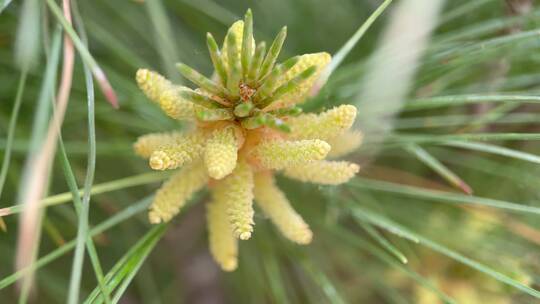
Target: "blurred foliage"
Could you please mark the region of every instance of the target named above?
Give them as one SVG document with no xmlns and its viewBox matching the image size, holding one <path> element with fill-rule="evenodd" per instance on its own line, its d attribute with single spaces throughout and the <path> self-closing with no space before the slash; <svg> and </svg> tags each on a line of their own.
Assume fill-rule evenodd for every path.
<svg viewBox="0 0 540 304">
<path fill-rule="evenodd" d="M 221 41 L 228 26 L 251 7 L 256 20 L 255 35 L 269 42 L 282 25 L 288 25 L 288 37 L 281 59 L 293 54 L 324 51 L 335 54 L 382 1 L 368 0 L 302 0 L 214 1 L 210 0 L 144 1 L 116 1 L 96 0 L 77 3 L 88 35 L 90 52 L 104 70 L 119 97 L 120 110 L 114 110 L 96 89 L 96 114 L 97 162 L 94 187 L 99 194 L 92 195 L 89 223 L 107 284 L 122 303 L 435 303 L 533 303 L 540 298 L 539 286 L 540 204 L 539 110 L 540 66 L 540 9 L 531 1 L 459 0 L 447 1 L 404 108 L 394 122 L 394 132 L 384 141 L 375 160 L 366 157 L 371 147 L 370 138 L 350 159 L 365 165 L 358 179 L 338 188 L 309 186 L 280 178 L 278 182 L 315 232 L 314 244 L 304 248 L 287 242 L 258 214 L 257 231 L 251 241 L 241 243 L 240 269 L 231 274 L 220 272 L 207 252 L 203 204 L 187 209 L 168 226 L 151 227 L 146 219 L 147 198 L 165 175 L 148 175 L 147 163 L 136 158 L 130 145 L 141 134 L 184 127 L 168 118 L 137 89 L 134 79 L 136 68 L 153 68 L 182 83 L 171 61 L 183 61 L 208 75 L 211 71 L 204 38 L 208 31 Z M 70 278 L 73 243 L 68 242 L 76 237 L 78 219 L 69 196 L 50 199 L 45 218 L 39 260 L 45 262 L 37 273 L 36 286 L 31 303 L 59 303 L 65 301 Z M 45 75 L 46 60 L 57 23 L 44 1 L 40 1 L 39 62 L 29 71 L 15 132 L 12 157 L 0 201 L 0 208 L 16 205 L 26 156 Z M 370 29 L 331 77 L 323 91 L 305 106 L 312 110 L 353 102 L 365 74 L 366 63 L 391 15 L 388 10 Z M 8 127 L 21 72 L 14 59 L 24 1 L 13 1 L 0 14 L 0 156 L 5 156 Z M 84 184 L 88 143 L 86 88 L 81 60 L 77 57 L 72 93 L 61 133 L 78 187 Z M 4 216 L 7 228 L 0 239 L 0 295 L 3 303 L 14 303 L 18 298 L 13 275 L 18 216 Z M 53 168 L 48 192 L 52 195 L 69 191 L 59 157 Z M 81 296 L 97 296 L 99 289 L 89 259 L 85 259 Z M 466 182 L 475 194 L 463 194 L 447 181 L 449 174 Z M 98 188 L 101 183 L 112 183 L 112 189 Z M 417 156 L 420 148 L 429 160 Z M 408 263 L 403 265 L 397 257 L 406 257 Z M 203 192 L 196 200 L 205 201 L 207 197 Z"/>
</svg>

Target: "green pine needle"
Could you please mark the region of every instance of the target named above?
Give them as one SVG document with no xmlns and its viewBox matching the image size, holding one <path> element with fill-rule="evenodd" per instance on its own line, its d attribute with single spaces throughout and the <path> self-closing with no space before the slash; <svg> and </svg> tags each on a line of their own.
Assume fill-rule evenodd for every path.
<svg viewBox="0 0 540 304">
<path fill-rule="evenodd" d="M 257 81 L 259 77 L 259 71 L 261 67 L 265 55 L 266 49 L 266 42 L 262 41 L 257 46 L 255 52 L 251 61 L 248 73 L 247 83 L 252 86 L 256 86 Z"/>
<path fill-rule="evenodd" d="M 226 87 L 227 83 L 227 72 L 217 43 L 213 37 L 211 33 L 207 33 L 207 44 L 212 62 L 215 70 L 220 78 L 223 86 Z"/>
<path fill-rule="evenodd" d="M 209 97 L 206 96 L 201 94 L 194 91 L 186 90 L 179 90 L 178 92 L 179 96 L 186 100 L 187 100 L 203 107 L 212 109 L 213 108 L 217 108 L 221 106 L 221 105 Z"/>
<path fill-rule="evenodd" d="M 219 96 L 225 96 L 224 88 L 220 86 L 214 82 L 198 72 L 190 67 L 182 63 L 177 63 L 176 65 L 181 74 L 186 78 L 201 88 L 211 93 L 215 94 Z"/>
<path fill-rule="evenodd" d="M 233 120 L 234 116 L 230 109 L 197 109 L 196 112 L 196 117 L 201 121 L 210 121 L 229 120 Z"/>
<path fill-rule="evenodd" d="M 228 37 L 226 43 L 227 43 L 228 59 L 228 66 L 227 87 L 233 97 L 239 96 L 239 85 L 242 78 L 242 70 L 240 62 L 240 58 L 238 58 L 237 48 L 236 44 L 237 40 L 234 33 L 230 32 L 227 37 Z"/>
<path fill-rule="evenodd" d="M 251 9 L 248 9 L 245 15 L 244 25 L 241 54 L 241 60 L 243 79 L 246 81 L 249 70 L 250 64 L 252 59 L 253 43 L 253 18 L 252 14 Z"/>
<path fill-rule="evenodd" d="M 257 92 L 253 97 L 253 98 L 256 103 L 269 97 L 274 92 L 277 81 L 281 77 L 299 61 L 300 57 L 295 55 L 294 57 L 290 58 L 281 64 L 277 65 L 267 77 L 263 81 Z"/>
<path fill-rule="evenodd" d="M 281 51 L 284 42 L 287 35 L 287 28 L 285 25 L 278 34 L 274 40 L 266 56 L 260 69 L 259 76 L 260 78 L 264 78 L 273 68 L 276 61 Z"/>
<path fill-rule="evenodd" d="M 234 112 L 235 116 L 240 117 L 246 117 L 250 115 L 252 110 L 254 109 L 254 107 L 253 103 L 249 102 L 244 102 L 246 103 L 241 103 L 236 106 L 234 110 Z"/>
<path fill-rule="evenodd" d="M 274 102 L 278 101 L 282 98 L 287 94 L 297 89 L 300 85 L 311 77 L 317 70 L 316 66 L 312 66 L 307 68 L 296 76 L 279 87 L 272 93 L 270 97 L 268 97 L 260 102 L 259 104 L 261 108 L 267 107 Z"/>
</svg>

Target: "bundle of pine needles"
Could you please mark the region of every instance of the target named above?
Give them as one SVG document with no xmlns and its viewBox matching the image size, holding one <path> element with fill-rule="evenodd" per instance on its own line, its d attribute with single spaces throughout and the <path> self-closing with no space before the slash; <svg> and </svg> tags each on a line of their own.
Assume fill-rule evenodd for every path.
<svg viewBox="0 0 540 304">
<path fill-rule="evenodd" d="M 496 0 L 276 1 L 148 1 L 0 0 L 0 164 L 0 257 L 0 298 L 7 303 L 200 303 L 533 303 L 540 298 L 538 250 L 540 244 L 539 205 L 540 154 L 538 50 L 539 9 L 531 0 Z M 220 148 L 201 154 L 201 171 L 192 171 L 183 163 L 171 167 L 210 176 L 209 188 L 193 195 L 174 219 L 167 214 L 167 223 L 150 224 L 147 212 L 161 183 L 178 173 L 174 171 L 148 172 L 148 165 L 132 151 L 132 144 L 140 135 L 170 131 L 191 132 L 192 123 L 172 118 L 140 91 L 135 76 L 138 69 L 164 74 L 175 98 L 196 105 L 189 119 L 205 126 L 221 123 L 214 141 Z M 347 164 L 360 164 L 361 172 L 338 183 L 307 184 L 285 177 L 260 174 L 259 168 L 287 171 L 286 166 L 271 169 L 277 158 L 265 163 L 266 155 L 243 153 L 236 128 L 253 131 L 264 129 L 282 139 L 296 134 L 295 119 L 321 117 L 348 104 L 359 109 L 353 131 L 337 141 L 330 137 L 293 140 L 317 140 L 346 151 L 357 146 L 363 134 L 363 145 L 347 156 Z M 207 204 L 215 196 L 214 181 L 225 183 L 239 160 L 254 168 L 255 197 L 286 198 L 286 209 L 263 203 L 250 210 L 250 238 L 237 243 L 236 272 L 223 272 L 212 256 L 226 269 L 232 265 L 208 249 L 224 239 L 206 233 Z M 282 76 L 302 59 L 293 55 L 326 51 L 333 57 L 322 70 L 313 61 L 288 78 Z M 244 18 L 248 29 L 241 34 L 270 42 L 278 31 L 274 44 L 256 44 L 226 32 L 251 7 L 256 22 L 250 27 L 250 13 Z M 288 231 L 282 214 L 309 224 L 309 245 L 299 246 L 308 239 Z M 295 175 L 309 181 L 327 171 L 301 163 Z M 307 86 L 302 104 L 281 103 Z M 311 133 L 327 134 L 333 125 L 329 123 Z M 156 156 L 150 166 L 161 169 L 164 159 Z M 226 218 L 215 231 L 230 227 Z M 287 24 L 287 42 L 279 28 Z M 220 191 L 225 198 L 235 184 Z M 231 162 L 217 156 L 225 151 Z M 291 158 L 283 152 L 278 160 Z"/>
</svg>

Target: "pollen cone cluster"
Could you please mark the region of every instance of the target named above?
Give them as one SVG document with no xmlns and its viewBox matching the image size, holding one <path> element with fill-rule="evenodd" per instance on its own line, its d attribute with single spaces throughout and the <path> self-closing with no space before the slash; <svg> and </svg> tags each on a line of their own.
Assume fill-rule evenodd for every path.
<svg viewBox="0 0 540 304">
<path fill-rule="evenodd" d="M 307 244 L 311 242 L 313 234 L 308 225 L 293 208 L 283 192 L 276 185 L 273 174 L 280 172 L 290 178 L 305 182 L 329 185 L 345 183 L 358 172 L 359 166 L 350 162 L 325 160 L 326 156 L 339 157 L 352 151 L 360 145 L 362 137 L 361 133 L 349 131 L 356 117 L 356 108 L 351 105 L 341 105 L 320 113 L 303 114 L 298 105 L 306 100 L 316 81 L 331 59 L 328 53 L 318 53 L 295 56 L 281 62 L 276 61 L 286 37 L 286 26 L 281 30 L 270 46 L 264 42 L 256 43 L 253 37 L 253 20 L 249 9 L 244 20 L 235 22 L 230 28 L 220 48 L 211 34 L 207 34 L 207 44 L 215 72 L 209 78 L 182 63 L 177 64 L 179 72 L 195 85 L 196 89 L 175 85 L 158 73 L 144 69 L 137 70 L 136 78 L 138 85 L 145 95 L 173 119 L 191 121 L 195 126 L 185 133 L 177 131 L 151 134 L 140 137 L 134 145 L 135 153 L 146 159 L 153 170 L 179 169 L 158 191 L 149 210 L 150 223 L 167 222 L 173 218 L 196 192 L 207 186 L 212 193 L 212 200 L 207 205 L 207 215 L 210 251 L 223 270 L 232 271 L 238 266 L 238 240 L 249 240 L 254 230 L 254 201 L 285 237 L 298 244 Z"/>
</svg>

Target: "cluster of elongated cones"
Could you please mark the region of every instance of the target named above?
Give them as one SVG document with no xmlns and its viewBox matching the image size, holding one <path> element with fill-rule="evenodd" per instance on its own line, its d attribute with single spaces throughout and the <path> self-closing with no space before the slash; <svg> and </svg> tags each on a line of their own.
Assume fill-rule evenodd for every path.
<svg viewBox="0 0 540 304">
<path fill-rule="evenodd" d="M 167 115 L 175 119 L 193 121 L 193 127 L 190 131 L 149 134 L 139 138 L 134 147 L 137 154 L 149 160 L 150 167 L 155 170 L 180 169 L 159 189 L 149 210 L 149 220 L 153 223 L 167 222 L 173 218 L 196 192 L 206 186 L 211 189 L 212 199 L 207 205 L 210 251 L 223 270 L 231 271 L 237 268 L 238 240 L 248 240 L 253 232 L 254 201 L 286 238 L 299 244 L 308 244 L 312 239 L 312 232 L 300 215 L 294 210 L 284 194 L 276 185 L 273 173 L 280 172 L 290 178 L 305 182 L 329 185 L 345 183 L 359 171 L 358 165 L 344 161 L 328 161 L 325 157 L 338 157 L 352 151 L 360 145 L 362 138 L 361 133 L 348 131 L 356 117 L 356 108 L 351 105 L 342 105 L 318 114 L 304 114 L 297 105 L 307 98 L 314 84 L 331 58 L 327 53 L 307 54 L 290 58 L 281 63 L 276 62 L 287 33 L 284 26 L 266 52 L 266 42 L 255 43 L 253 36 L 253 18 L 249 9 L 243 21 L 237 21 L 230 27 L 221 50 L 210 33 L 207 37 L 208 50 L 216 72 L 209 79 L 181 62 L 177 65 L 181 74 L 196 85 L 197 89 L 175 85 L 157 73 L 144 69 L 137 70 L 136 80 L 139 86 L 149 99 L 158 104 Z"/>
</svg>

